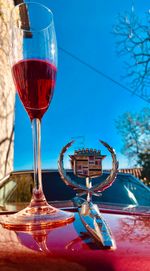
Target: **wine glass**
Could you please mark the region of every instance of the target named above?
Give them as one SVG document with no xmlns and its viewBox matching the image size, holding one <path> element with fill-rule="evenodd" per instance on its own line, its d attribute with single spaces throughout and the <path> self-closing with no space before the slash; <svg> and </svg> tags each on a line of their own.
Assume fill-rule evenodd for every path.
<svg viewBox="0 0 150 271">
<path fill-rule="evenodd" d="M 32 198 L 29 206 L 17 213 L 12 215 L 7 215 L 2 217 L 1 223 L 4 227 L 14 229 L 25 230 L 40 229 L 57 226 L 73 221 L 73 214 L 69 212 L 65 212 L 50 206 L 47 202 L 43 192 L 42 186 L 41 163 L 40 153 L 41 143 L 41 119 L 48 108 L 52 99 L 54 90 L 57 70 L 57 48 L 54 24 L 53 19 L 53 15 L 50 9 L 39 3 L 30 2 L 20 4 L 14 7 L 12 11 L 11 18 L 12 45 L 11 52 L 11 62 L 12 74 L 17 91 L 21 101 L 28 114 L 32 124 L 34 153 L 34 185 Z"/>
</svg>

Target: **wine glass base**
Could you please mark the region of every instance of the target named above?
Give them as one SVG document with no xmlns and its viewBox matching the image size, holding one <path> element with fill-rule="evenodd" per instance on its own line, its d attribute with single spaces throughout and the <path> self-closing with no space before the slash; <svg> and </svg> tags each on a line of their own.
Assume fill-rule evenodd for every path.
<svg viewBox="0 0 150 271">
<path fill-rule="evenodd" d="M 46 201 L 44 206 L 29 206 L 22 210 L 17 213 L 9 215 L 4 215 L 0 217 L 0 224 L 5 228 L 13 230 L 26 231 L 45 229 L 58 227 L 71 222 L 74 220 L 74 216 L 72 212 L 63 211 L 52 206 L 51 206 Z"/>
</svg>

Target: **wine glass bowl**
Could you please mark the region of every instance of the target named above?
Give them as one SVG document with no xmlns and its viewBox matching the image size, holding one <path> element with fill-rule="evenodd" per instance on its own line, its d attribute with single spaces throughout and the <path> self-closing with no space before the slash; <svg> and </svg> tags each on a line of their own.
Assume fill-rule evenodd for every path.
<svg viewBox="0 0 150 271">
<path fill-rule="evenodd" d="M 37 59 L 28 59 L 26 60 L 22 60 L 15 64 L 12 69 L 13 76 L 18 93 L 21 100 L 31 120 L 36 118 L 41 120 L 41 119 L 48 108 L 53 96 L 54 88 L 55 84 L 56 74 L 57 71 L 55 66 L 47 61 L 45 61 Z"/>
<path fill-rule="evenodd" d="M 7 215 L 2 217 L 0 223 L 6 228 L 23 230 L 42 229 L 58 226 L 72 221 L 74 218 L 72 213 L 66 212 L 55 208 L 48 204 L 44 195 L 42 185 L 41 162 L 40 152 L 41 146 L 41 120 L 49 106 L 53 96 L 57 71 L 57 46 L 53 16 L 52 12 L 45 6 L 39 3 L 30 2 L 20 4 L 14 7 L 12 11 L 11 20 L 12 44 L 11 49 L 11 62 L 12 74 L 18 95 L 24 107 L 27 112 L 32 124 L 34 153 L 34 185 L 32 198 L 29 206 L 17 213 L 12 215 Z"/>
<path fill-rule="evenodd" d="M 12 73 L 14 80 L 15 85 L 20 98 L 31 120 L 35 118 L 41 119 L 44 114 L 48 108 L 52 98 L 55 85 L 56 76 L 57 70 L 57 48 L 55 30 L 53 20 L 53 15 L 51 11 L 44 6 L 40 4 L 32 3 L 27 4 L 21 4 L 17 6 L 13 9 L 11 18 L 12 28 L 12 50 L 11 59 L 12 69 Z"/>
</svg>

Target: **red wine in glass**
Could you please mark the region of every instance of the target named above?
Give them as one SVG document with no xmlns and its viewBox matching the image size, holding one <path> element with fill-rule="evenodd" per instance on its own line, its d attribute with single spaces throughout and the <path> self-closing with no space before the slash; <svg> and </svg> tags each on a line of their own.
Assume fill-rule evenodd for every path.
<svg viewBox="0 0 150 271">
<path fill-rule="evenodd" d="M 54 90 L 57 70 L 57 44 L 54 24 L 53 15 L 50 9 L 39 3 L 33 2 L 22 3 L 14 7 L 11 13 L 11 49 L 10 56 L 13 79 L 21 101 L 27 112 L 30 118 L 32 126 L 34 167 L 34 175 L 32 195 L 31 201 L 27 207 L 15 214 L 1 216 L 0 223 L 7 228 L 22 231 L 26 230 L 28 231 L 44 229 L 51 227 L 60 226 L 65 223 L 72 222 L 74 218 L 73 213 L 61 210 L 50 205 L 47 201 L 44 194 L 42 185 L 41 156 L 41 121 L 44 114 L 48 108 L 52 99 Z"/>
<path fill-rule="evenodd" d="M 31 120 L 35 118 L 41 119 L 44 114 L 48 108 L 50 103 L 53 96 L 54 86 L 55 88 L 56 73 L 57 71 L 55 66 L 49 62 L 47 61 L 35 59 L 29 59 L 25 60 L 22 60 L 15 64 L 12 68 L 12 72 L 17 91 L 22 102 Z"/>
</svg>

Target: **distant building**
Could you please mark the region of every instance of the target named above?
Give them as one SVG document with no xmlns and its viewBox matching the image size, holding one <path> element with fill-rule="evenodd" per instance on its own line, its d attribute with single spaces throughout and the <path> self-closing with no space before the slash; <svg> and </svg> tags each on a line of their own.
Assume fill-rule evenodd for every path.
<svg viewBox="0 0 150 271">
<path fill-rule="evenodd" d="M 140 179 L 141 179 L 141 175 L 142 169 L 141 167 L 137 168 L 129 168 L 119 169 L 119 172 L 125 173 L 129 173 Z"/>
</svg>

